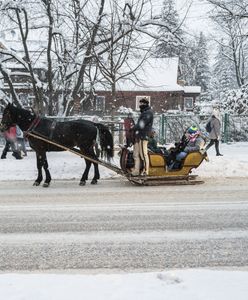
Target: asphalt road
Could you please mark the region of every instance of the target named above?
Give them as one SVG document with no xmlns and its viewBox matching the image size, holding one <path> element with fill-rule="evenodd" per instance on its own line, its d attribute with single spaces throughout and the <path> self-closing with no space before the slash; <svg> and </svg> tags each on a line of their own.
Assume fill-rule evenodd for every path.
<svg viewBox="0 0 248 300">
<path fill-rule="evenodd" d="M 208 179 L 203 185 L 187 186 L 136 187 L 121 179 L 109 180 L 102 180 L 97 186 L 87 185 L 81 188 L 76 181 L 54 181 L 50 188 L 33 187 L 31 181 L 12 181 L 0 182 L 0 271 L 75 270 L 85 271 L 90 270 L 118 271 L 161 270 L 170 268 L 213 267 L 221 268 L 226 267 L 248 267 L 248 179 L 242 178 Z"/>
</svg>

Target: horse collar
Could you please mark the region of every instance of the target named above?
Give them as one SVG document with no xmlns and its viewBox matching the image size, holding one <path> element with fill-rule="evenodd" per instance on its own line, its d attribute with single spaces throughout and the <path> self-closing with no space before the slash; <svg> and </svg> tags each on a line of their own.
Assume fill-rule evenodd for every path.
<svg viewBox="0 0 248 300">
<path fill-rule="evenodd" d="M 41 120 L 41 119 L 39 116 L 35 118 L 32 122 L 28 128 L 26 132 L 30 132 L 31 131 L 37 127 Z"/>
</svg>

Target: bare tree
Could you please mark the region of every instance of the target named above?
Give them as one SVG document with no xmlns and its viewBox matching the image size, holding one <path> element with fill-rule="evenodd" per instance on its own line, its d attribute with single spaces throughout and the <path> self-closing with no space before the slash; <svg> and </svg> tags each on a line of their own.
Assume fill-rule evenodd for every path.
<svg viewBox="0 0 248 300">
<path fill-rule="evenodd" d="M 137 13 L 137 8 L 134 13 L 134 8 L 129 3 L 125 3 L 124 7 L 121 7 L 117 2 L 113 1 L 110 9 L 109 18 L 107 21 L 107 26 L 101 29 L 101 37 L 94 49 L 95 53 L 96 62 L 104 79 L 111 89 L 112 98 L 111 103 L 113 113 L 115 109 L 117 83 L 121 80 L 126 78 L 138 80 L 135 75 L 136 70 L 138 70 L 146 59 L 150 51 L 150 47 L 147 49 L 141 49 L 140 44 L 140 35 L 134 29 L 137 22 L 135 12 Z M 137 60 L 135 64 L 129 62 L 136 57 Z M 103 50 L 97 51 L 100 45 Z M 142 9 L 141 5 L 140 9 Z"/>
<path fill-rule="evenodd" d="M 99 69 L 105 81 L 111 82 L 111 87 L 114 101 L 117 81 L 124 77 L 130 76 L 135 72 L 135 68 L 128 68 L 128 56 L 135 52 L 140 52 L 142 47 L 139 43 L 144 35 L 149 36 L 151 41 L 158 37 L 153 27 L 167 27 L 166 22 L 161 21 L 160 17 L 152 14 L 152 4 L 150 0 L 135 1 L 131 0 L 125 2 L 114 0 L 71 0 L 67 1 L 61 0 L 39 0 L 35 2 L 28 0 L 20 2 L 9 1 L 7 5 L 0 5 L 0 12 L 8 17 L 10 24 L 14 24 L 19 31 L 24 53 L 24 58 L 16 56 L 9 50 L 3 54 L 17 61 L 22 65 L 26 72 L 30 74 L 32 87 L 35 98 L 36 107 L 39 112 L 45 112 L 49 114 L 61 114 L 68 115 L 72 113 L 76 103 L 88 101 L 94 90 L 94 83 L 99 80 Z M 38 59 L 45 62 L 46 77 L 43 81 L 35 72 L 35 62 L 30 55 L 30 50 L 28 41 L 30 33 L 42 31 L 46 46 L 41 45 L 37 52 Z M 147 52 L 141 53 L 145 59 Z"/>
<path fill-rule="evenodd" d="M 248 50 L 248 42 L 247 27 L 248 23 L 247 16 L 248 18 L 247 10 L 248 4 L 247 0 L 236 1 L 234 0 L 225 1 L 217 0 L 206 0 L 213 5 L 213 10 L 211 15 L 212 19 L 218 26 L 218 31 L 222 33 L 221 39 L 216 39 L 219 45 L 226 49 L 225 53 L 227 53 L 227 58 L 234 67 L 236 80 L 239 87 L 247 82 L 248 68 L 246 61 Z"/>
<path fill-rule="evenodd" d="M 26 10 L 23 6 L 15 4 L 14 2 L 6 2 L 8 3 L 1 8 L 8 13 L 11 20 L 14 20 L 19 30 L 22 42 L 24 53 L 24 57 L 19 59 L 10 51 L 4 51 L 5 56 L 10 56 L 8 57 L 14 58 L 20 63 L 22 64 L 25 69 L 29 72 L 32 86 L 36 101 L 36 110 L 40 112 L 44 112 L 43 111 L 42 86 L 41 86 L 36 74 L 35 74 L 31 60 L 27 41 L 29 30 L 29 23 L 28 14 Z M 10 90 L 14 101 L 17 101 L 16 95 L 13 90 L 13 86 L 11 83 L 11 75 L 7 81 L 10 86 Z M 2 72 L 5 78 L 7 78 L 4 74 L 2 68 Z"/>
<path fill-rule="evenodd" d="M 3 65 L 2 61 L 0 61 L 0 72 L 2 73 L 4 81 L 6 81 L 8 83 L 10 90 L 10 92 L 12 96 L 13 101 L 18 107 L 22 107 L 22 105 L 19 99 L 17 93 L 16 95 L 15 89 L 13 85 L 13 83 L 8 72 L 9 71 L 5 69 Z"/>
</svg>

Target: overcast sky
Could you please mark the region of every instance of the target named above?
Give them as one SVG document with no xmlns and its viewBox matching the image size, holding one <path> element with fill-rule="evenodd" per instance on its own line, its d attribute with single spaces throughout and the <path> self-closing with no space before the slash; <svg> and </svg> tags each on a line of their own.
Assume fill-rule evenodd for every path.
<svg viewBox="0 0 248 300">
<path fill-rule="evenodd" d="M 189 28 L 189 33 L 195 34 L 201 32 L 199 31 L 203 31 L 206 35 L 211 33 L 213 30 L 210 25 L 210 23 L 208 19 L 208 15 L 207 15 L 211 7 L 206 1 L 202 0 L 175 0 L 177 10 L 180 17 L 182 19 L 184 18 L 187 13 L 187 17 L 185 21 L 185 25 Z M 161 9 L 163 2 L 163 0 L 156 0 L 152 3 L 156 3 L 157 9 Z"/>
<path fill-rule="evenodd" d="M 211 7 L 206 1 L 200 0 L 176 0 L 177 9 L 180 16 L 185 16 L 186 12 L 189 7 L 189 10 L 186 21 L 186 25 L 192 30 L 197 32 L 201 31 L 205 32 L 205 34 L 211 33 L 212 29 L 209 25 L 210 23 L 208 17 L 208 12 L 210 11 Z"/>
</svg>

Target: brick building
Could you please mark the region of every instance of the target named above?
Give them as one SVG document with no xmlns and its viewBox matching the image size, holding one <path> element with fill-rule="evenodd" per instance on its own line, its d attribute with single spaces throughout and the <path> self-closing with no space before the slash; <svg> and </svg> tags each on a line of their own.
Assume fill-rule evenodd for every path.
<svg viewBox="0 0 248 300">
<path fill-rule="evenodd" d="M 116 98 L 113 100 L 112 94 L 110 89 L 103 89 L 100 85 L 96 87 L 96 94 L 92 110 L 95 112 L 111 112 L 113 108 L 116 112 L 121 106 L 133 109 L 134 110 L 138 110 L 138 103 L 141 98 L 146 97 L 150 102 L 150 104 L 155 112 L 160 113 L 170 110 L 192 111 L 197 97 L 199 97 L 201 89 L 199 86 L 187 86 L 183 83 L 178 81 L 178 58 L 161 58 L 159 59 L 151 58 L 144 62 L 141 68 L 135 73 L 135 79 L 124 79 L 116 83 Z M 128 64 L 131 65 L 132 61 Z"/>
</svg>

